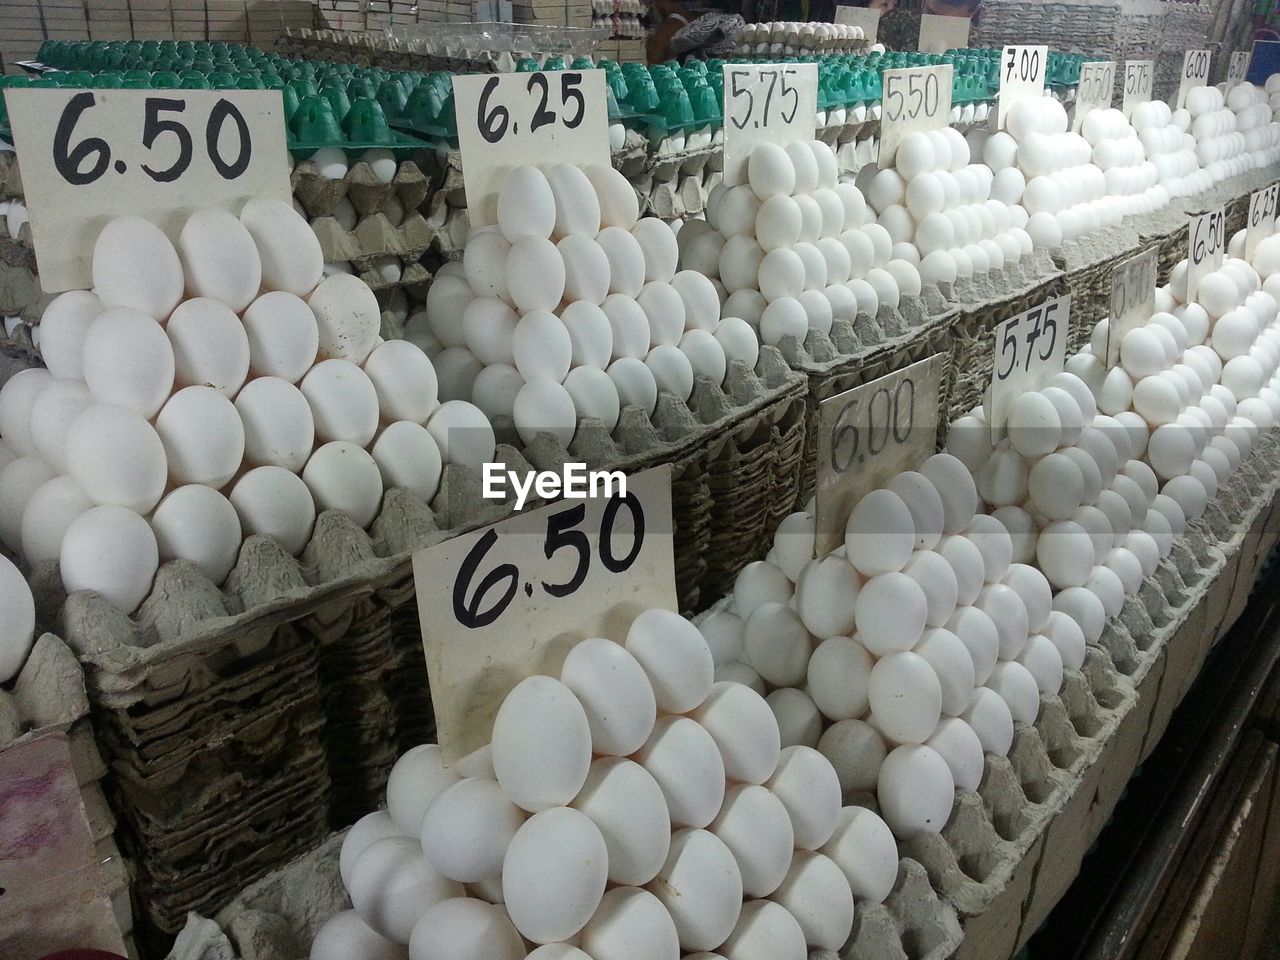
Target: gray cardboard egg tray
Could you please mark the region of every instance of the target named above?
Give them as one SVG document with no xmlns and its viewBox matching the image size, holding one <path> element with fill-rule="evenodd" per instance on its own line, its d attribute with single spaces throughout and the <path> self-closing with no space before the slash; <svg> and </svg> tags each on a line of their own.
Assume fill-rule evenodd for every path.
<svg viewBox="0 0 1280 960">
<path fill-rule="evenodd" d="M 78 785 L 99 863 L 101 888 L 110 896 L 120 931 L 127 936 L 133 928 L 129 892 L 129 876 L 115 839 L 116 818 L 103 793 L 102 782 L 108 771 L 95 740 L 83 675 L 75 656 L 57 636 L 47 632 L 38 637 L 28 658 L 8 690 L 0 688 L 0 752 L 18 748 L 43 736 L 64 735 L 67 741 L 73 772 Z"/>
<path fill-rule="evenodd" d="M 338 874 L 338 856 L 345 831 L 332 835 L 313 850 L 244 890 L 212 920 L 194 914 L 189 918 L 166 960 L 306 960 L 315 931 L 331 916 L 351 906 Z M 852 936 L 841 956 L 861 960 L 941 960 L 950 955 L 961 935 L 954 913 L 934 895 L 922 867 L 909 859 L 901 860 L 896 885 L 883 904 L 859 904 Z M 808 960 L 838 960 L 834 951 L 812 950 Z"/>
<path fill-rule="evenodd" d="M 1059 695 L 1043 696 L 1035 724 L 1017 724 L 1009 757 L 990 756 L 977 793 L 959 792 L 949 821 L 942 831 L 899 842 L 903 862 L 922 865 L 941 905 L 958 915 L 964 934 L 939 956 L 991 960 L 1011 957 L 1036 930 L 1073 880 L 1085 853 L 1104 826 L 1137 764 L 1150 753 L 1212 646 L 1240 614 L 1260 566 L 1280 535 L 1279 477 L 1273 468 L 1280 455 L 1280 436 L 1274 431 L 1263 436 L 1239 471 L 1224 485 L 1202 519 L 1191 524 L 1172 552 L 1088 650 L 1081 671 L 1068 671 Z M 860 793 L 847 795 L 846 802 L 876 808 L 875 797 Z M 729 607 L 731 595 L 702 615 Z"/>
</svg>

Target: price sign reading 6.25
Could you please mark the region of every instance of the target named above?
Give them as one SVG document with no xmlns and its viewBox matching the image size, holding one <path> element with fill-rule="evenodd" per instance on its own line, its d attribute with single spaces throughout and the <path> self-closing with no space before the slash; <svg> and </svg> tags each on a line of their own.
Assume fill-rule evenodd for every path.
<svg viewBox="0 0 1280 960">
<path fill-rule="evenodd" d="M 816 134 L 817 92 L 817 64 L 788 63 L 784 64 L 726 64 L 723 69 L 724 125 L 724 172 L 726 184 L 745 183 L 747 159 L 755 143 L 768 142 L 783 145 L 798 141 L 812 142 Z"/>
<path fill-rule="evenodd" d="M 669 465 L 625 477 L 625 490 L 599 488 L 589 499 L 564 499 L 419 551 L 412 560 L 433 707 L 441 746 L 449 763 L 488 743 L 493 718 L 507 692 L 524 677 L 540 673 L 557 674 L 566 650 L 583 637 L 624 638 L 631 619 L 649 607 L 676 610 Z"/>
<path fill-rule="evenodd" d="M 995 327 L 991 396 L 993 438 L 1002 438 L 1013 403 L 1021 393 L 1036 389 L 1064 367 L 1070 312 L 1070 294 L 1047 302 L 1017 315 Z"/>
<path fill-rule="evenodd" d="M 1188 229 L 1188 272 L 1187 276 L 1188 302 L 1195 301 L 1199 286 L 1203 277 L 1216 270 L 1222 265 L 1227 240 L 1226 235 L 1224 209 L 1219 207 L 1214 210 L 1191 218 Z"/>
<path fill-rule="evenodd" d="M 1259 242 L 1274 233 L 1277 219 L 1277 207 L 1280 200 L 1280 183 L 1275 183 L 1252 194 L 1246 223 L 1245 260 L 1251 260 Z"/>
<path fill-rule="evenodd" d="M 459 142 L 470 221 L 474 227 L 496 223 L 497 196 L 510 168 L 534 162 L 567 163 L 583 167 L 610 163 L 605 82 L 602 70 L 531 72 L 455 76 L 453 83 Z"/>
<path fill-rule="evenodd" d="M 65 89 L 10 89 L 4 93 L 19 155 L 42 287 L 48 292 L 91 286 L 90 258 L 94 239 L 109 217 L 126 214 L 146 216 L 175 238 L 188 213 L 198 207 L 223 206 L 237 213 L 246 198 L 265 195 L 290 202 L 282 100 L 277 91 L 123 90 L 81 90 Z"/>
<path fill-rule="evenodd" d="M 892 167 L 900 141 L 911 131 L 937 129 L 946 125 L 950 115 L 953 68 L 949 63 L 941 65 L 884 70 L 882 82 L 882 112 L 878 163 L 881 168 Z"/>
</svg>

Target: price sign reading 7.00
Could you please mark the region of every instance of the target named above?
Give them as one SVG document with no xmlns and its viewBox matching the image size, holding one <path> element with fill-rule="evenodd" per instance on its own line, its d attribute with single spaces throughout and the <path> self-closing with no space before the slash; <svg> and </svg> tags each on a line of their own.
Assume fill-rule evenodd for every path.
<svg viewBox="0 0 1280 960">
<path fill-rule="evenodd" d="M 560 661 L 572 644 L 588 636 L 623 639 L 630 622 L 640 612 L 653 606 L 676 610 L 669 465 L 626 477 L 626 494 L 614 489 L 583 500 L 562 500 L 535 510 L 524 511 L 493 526 L 438 543 L 413 555 L 413 569 L 429 679 L 440 744 L 450 762 L 488 743 L 493 717 L 506 694 L 522 678 L 539 673 L 558 675 Z"/>
<path fill-rule="evenodd" d="M 991 393 L 993 439 L 1002 437 L 1014 402 L 1021 393 L 1037 389 L 1052 376 L 1064 368 L 1071 300 L 1068 295 L 1047 302 L 1013 317 L 996 326 L 994 333 L 994 350 Z"/>
<path fill-rule="evenodd" d="M 531 162 L 530 158 L 543 157 L 577 166 L 606 165 L 610 162 L 606 97 L 603 70 L 456 75 L 453 86 L 464 181 L 471 224 L 478 227 L 496 222 L 497 195 L 511 168 Z"/>
<path fill-rule="evenodd" d="M 1191 218 L 1188 229 L 1188 303 L 1195 300 L 1202 278 L 1222 266 L 1226 244 L 1224 208 L 1219 208 Z"/>
<path fill-rule="evenodd" d="M 884 70 L 882 82 L 882 114 L 878 164 L 883 168 L 892 166 L 901 140 L 911 131 L 937 129 L 946 125 L 950 114 L 953 70 L 952 64 Z"/>
<path fill-rule="evenodd" d="M 1001 57 L 999 74 L 1000 84 L 997 119 L 998 129 L 1005 129 L 1006 117 L 1013 104 L 1021 99 L 1042 97 L 1044 91 L 1048 52 L 1047 46 L 1012 45 L 1003 48 Z"/>
<path fill-rule="evenodd" d="M 902 470 L 913 468 L 935 452 L 938 423 L 939 390 L 946 360 L 943 355 L 936 355 L 822 401 L 819 406 L 819 457 L 816 490 L 816 549 L 824 555 L 843 543 L 845 524 L 854 506 L 865 494 L 881 486 Z"/>
<path fill-rule="evenodd" d="M 755 144 L 765 141 L 781 145 L 797 141 L 812 141 L 816 134 L 817 90 L 817 64 L 726 64 L 723 69 L 724 125 L 724 169 L 726 182 L 732 184 L 745 182 L 747 158 Z"/>
<path fill-rule="evenodd" d="M 112 217 L 131 213 L 150 219 L 175 238 L 188 214 L 198 207 L 221 206 L 238 214 L 245 200 L 256 195 L 290 201 L 282 99 L 277 91 L 18 89 L 4 91 L 22 171 L 41 283 L 47 293 L 91 285 L 91 248 L 103 224 Z"/>
</svg>

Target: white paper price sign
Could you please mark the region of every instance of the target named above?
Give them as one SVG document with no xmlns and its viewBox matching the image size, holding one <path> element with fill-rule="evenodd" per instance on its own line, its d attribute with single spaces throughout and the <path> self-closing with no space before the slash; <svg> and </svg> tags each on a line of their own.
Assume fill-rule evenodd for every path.
<svg viewBox="0 0 1280 960">
<path fill-rule="evenodd" d="M 1064 367 L 1068 333 L 1071 296 L 1066 295 L 1032 308 L 997 325 L 994 332 L 994 351 L 991 390 L 992 430 L 993 439 L 1003 438 L 1010 411 L 1016 398 L 1027 391 L 1038 389 Z"/>
<path fill-rule="evenodd" d="M 1048 46 L 1011 45 L 1003 47 L 999 70 L 999 92 L 997 125 L 999 130 L 1004 130 L 1008 112 L 1018 100 L 1029 98 L 1039 99 L 1043 96 L 1048 55 Z"/>
<path fill-rule="evenodd" d="M 969 47 L 969 34 L 972 20 L 967 16 L 954 16 L 923 14 L 920 19 L 920 28 L 917 47 L 919 52 L 935 54 L 941 54 L 950 49 L 961 49 Z"/>
<path fill-rule="evenodd" d="M 631 621 L 643 610 L 656 607 L 678 609 L 674 582 L 670 465 L 626 477 L 626 494 L 562 500 L 422 550 L 413 556 L 416 592 L 433 707 L 446 762 L 453 762 L 489 742 L 494 717 L 509 690 L 527 676 L 544 673 L 557 675 L 565 654 L 577 641 L 590 636 L 622 640 Z"/>
<path fill-rule="evenodd" d="M 1252 194 L 1246 223 L 1245 260 L 1251 260 L 1259 242 L 1274 233 L 1277 219 L 1277 206 L 1280 199 L 1280 183 L 1275 183 Z"/>
<path fill-rule="evenodd" d="M 1137 104 L 1150 101 L 1152 95 L 1154 71 L 1154 60 L 1131 60 L 1125 62 L 1125 69 L 1123 87 L 1122 111 L 1126 117 L 1130 117 Z"/>
<path fill-rule="evenodd" d="M 41 284 L 46 293 L 91 287 L 92 248 L 98 234 L 109 220 L 120 215 L 139 215 L 157 224 L 175 241 L 190 212 L 217 205 L 238 214 L 245 200 L 259 195 L 292 203 L 282 101 L 279 91 L 125 90 L 7 89 L 5 96 L 22 174 Z"/>
<path fill-rule="evenodd" d="M 1186 50 L 1180 77 L 1179 86 L 1174 109 L 1185 108 L 1188 91 L 1194 88 L 1206 85 L 1211 63 L 1211 53 L 1209 49 Z"/>
<path fill-rule="evenodd" d="M 1117 265 L 1113 272 L 1105 363 L 1108 369 L 1117 366 L 1120 361 L 1120 343 L 1128 331 L 1147 322 L 1154 313 L 1157 266 L 1156 250 L 1152 248 Z"/>
<path fill-rule="evenodd" d="M 602 70 L 587 70 L 454 76 L 453 85 L 459 140 L 470 224 L 477 227 L 496 223 L 497 196 L 511 168 L 532 163 L 566 163 L 581 167 L 609 164 L 608 119 L 604 75 Z"/>
<path fill-rule="evenodd" d="M 798 141 L 811 142 L 816 136 L 817 87 L 817 64 L 792 64 L 728 64 L 723 67 L 724 127 L 724 179 L 729 184 L 745 183 L 747 160 L 754 145 L 763 141 L 783 145 Z"/>
<path fill-rule="evenodd" d="M 1230 59 L 1229 67 L 1225 83 L 1225 90 L 1229 91 L 1236 85 L 1246 79 L 1251 63 L 1252 50 L 1233 52 Z"/>
<path fill-rule="evenodd" d="M 1188 302 L 1195 301 L 1201 279 L 1221 267 L 1227 240 L 1223 206 L 1191 218 L 1188 229 Z"/>
<path fill-rule="evenodd" d="M 860 27 L 869 43 L 876 42 L 881 10 L 873 8 L 841 5 L 835 8 L 835 24 Z"/>
<path fill-rule="evenodd" d="M 858 386 L 819 403 L 819 455 L 815 500 L 816 522 L 816 555 L 823 556 L 843 543 L 847 520 L 857 502 L 867 493 L 882 486 L 904 469 L 911 469 L 935 452 L 939 419 L 939 393 L 946 362 L 946 355 L 934 355 L 900 370 Z"/>
<path fill-rule="evenodd" d="M 903 138 L 912 131 L 938 129 L 947 125 L 951 107 L 953 68 L 951 64 L 884 70 L 882 81 L 882 109 L 878 164 L 883 169 L 893 165 L 897 149 Z"/>
<path fill-rule="evenodd" d="M 1112 102 L 1115 79 L 1116 65 L 1114 61 L 1085 63 L 1081 65 L 1080 79 L 1077 87 L 1072 124 L 1072 132 L 1079 132 L 1084 119 L 1092 110 L 1109 108 Z"/>
</svg>

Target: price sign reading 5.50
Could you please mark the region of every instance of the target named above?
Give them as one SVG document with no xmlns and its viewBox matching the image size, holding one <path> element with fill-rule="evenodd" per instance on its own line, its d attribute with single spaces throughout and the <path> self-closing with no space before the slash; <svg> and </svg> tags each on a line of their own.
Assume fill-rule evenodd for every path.
<svg viewBox="0 0 1280 960">
<path fill-rule="evenodd" d="M 1112 288 L 1108 326 L 1107 352 L 1104 359 L 1108 369 L 1120 363 L 1120 344 L 1127 331 L 1146 322 L 1154 314 L 1155 289 L 1157 272 L 1156 251 L 1152 248 L 1141 254 L 1130 258 L 1117 266 L 1113 271 Z"/>
<path fill-rule="evenodd" d="M 507 692 L 524 677 L 540 673 L 558 674 L 559 662 L 572 644 L 586 637 L 624 638 L 631 619 L 651 606 L 676 610 L 672 548 L 670 466 L 665 466 L 626 477 L 626 491 L 599 489 L 590 499 L 561 500 L 419 551 L 412 559 L 426 661 L 440 744 L 450 762 L 488 743 L 493 717 Z"/>
<path fill-rule="evenodd" d="M 993 438 L 1002 437 L 1014 402 L 1023 392 L 1037 389 L 1052 376 L 1064 368 L 1071 298 L 1067 295 L 1045 303 L 1022 313 L 996 326 L 994 333 L 994 348 L 991 401 Z"/>
<path fill-rule="evenodd" d="M 1222 265 L 1226 244 L 1224 208 L 1219 208 L 1191 218 L 1188 229 L 1188 302 L 1195 300 L 1201 280 Z"/>
<path fill-rule="evenodd" d="M 1115 61 L 1082 63 L 1079 83 L 1077 87 L 1072 124 L 1073 131 L 1078 132 L 1085 116 L 1091 111 L 1110 107 L 1112 100 L 1116 66 Z"/>
<path fill-rule="evenodd" d="M 865 494 L 887 483 L 897 473 L 914 467 L 936 451 L 939 391 L 946 364 L 945 355 L 936 355 L 822 401 L 819 406 L 819 427 L 818 474 L 815 492 L 816 548 L 823 556 L 843 542 L 845 526 L 852 509 Z"/>
<path fill-rule="evenodd" d="M 543 159 L 548 163 L 566 163 L 582 167 L 609 163 L 608 124 L 604 74 L 600 70 L 460 75 L 453 82 L 458 132 L 469 215 L 473 227 L 495 223 L 497 195 L 510 168 Z"/>
<path fill-rule="evenodd" d="M 47 293 L 91 285 L 90 257 L 93 243 L 102 225 L 112 216 L 131 214 L 147 217 L 174 236 L 195 207 L 223 206 L 237 213 L 247 198 L 264 195 L 290 201 L 282 99 L 277 91 L 203 91 L 84 90 L 64 89 L 9 89 L 5 94 L 22 170 L 41 282 Z"/>
<path fill-rule="evenodd" d="M 813 141 L 816 132 L 817 94 L 817 65 L 797 64 L 728 64 L 724 66 L 723 85 L 725 127 L 724 164 L 726 182 L 733 184 L 744 182 L 747 158 L 752 147 L 758 142 L 770 142 L 782 145 L 797 141 Z"/>
<path fill-rule="evenodd" d="M 1123 90 L 1122 111 L 1129 118 L 1137 104 L 1150 101 L 1153 87 L 1154 61 L 1148 60 L 1131 60 L 1125 62 Z"/>
<path fill-rule="evenodd" d="M 1180 78 L 1179 87 L 1174 109 L 1185 108 L 1187 95 L 1192 88 L 1206 85 L 1208 78 L 1211 61 L 1211 53 L 1209 49 L 1186 50 Z"/>
<path fill-rule="evenodd" d="M 1006 117 L 1013 104 L 1021 99 L 1043 97 L 1048 55 L 1048 46 L 1012 45 L 1003 48 L 1000 63 L 999 77 L 1000 82 L 997 122 L 999 130 L 1005 129 Z"/>
<path fill-rule="evenodd" d="M 943 65 L 884 70 L 882 82 L 882 113 L 878 163 L 881 168 L 892 167 L 900 141 L 911 131 L 937 129 L 946 125 L 950 114 L 953 68 L 949 63 Z"/>
<path fill-rule="evenodd" d="M 1278 200 L 1280 200 L 1280 183 L 1275 183 L 1252 194 L 1246 224 L 1245 259 L 1251 260 L 1258 243 L 1275 232 Z"/>
</svg>

